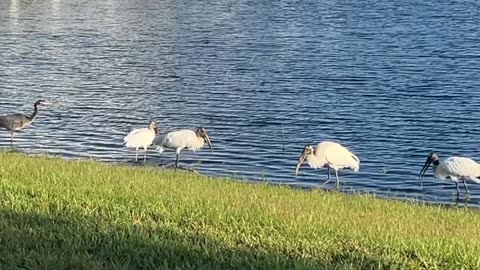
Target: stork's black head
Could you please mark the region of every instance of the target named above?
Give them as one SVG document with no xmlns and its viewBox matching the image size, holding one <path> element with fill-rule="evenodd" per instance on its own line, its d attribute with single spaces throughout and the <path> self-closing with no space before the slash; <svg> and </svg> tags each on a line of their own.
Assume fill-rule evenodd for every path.
<svg viewBox="0 0 480 270">
<path fill-rule="evenodd" d="M 206 133 L 206 130 L 202 127 L 198 127 L 195 131 L 196 135 L 199 137 L 205 138 L 204 137 Z"/>
<path fill-rule="evenodd" d="M 209 146 L 212 151 L 212 146 L 211 141 L 206 131 L 203 127 L 200 127 L 196 129 L 195 133 L 198 137 L 203 138 L 205 142 L 209 145 Z"/>
<path fill-rule="evenodd" d="M 434 165 L 438 165 L 439 161 L 440 161 L 439 157 L 436 153 L 432 152 L 431 151 L 430 157 L 432 161 L 432 162 Z"/>
<path fill-rule="evenodd" d="M 159 129 L 157 125 L 154 121 L 150 121 L 148 127 L 150 130 L 154 130 L 155 134 L 159 134 Z"/>
<path fill-rule="evenodd" d="M 314 153 L 314 149 L 312 145 L 307 145 L 306 147 L 305 145 L 303 152 L 304 150 L 305 155 L 315 154 Z"/>
<path fill-rule="evenodd" d="M 298 172 L 300 167 L 303 162 L 307 157 L 308 156 L 314 154 L 314 150 L 313 146 L 309 145 L 308 145 L 306 146 L 305 146 L 300 157 L 295 170 L 295 175 L 298 175 Z"/>
<path fill-rule="evenodd" d="M 422 188 L 423 186 L 423 178 L 427 170 L 432 163 L 434 166 L 438 166 L 440 162 L 439 158 L 437 154 L 433 152 L 431 152 L 428 156 L 421 170 L 420 174 L 420 178 L 422 181 Z"/>
</svg>

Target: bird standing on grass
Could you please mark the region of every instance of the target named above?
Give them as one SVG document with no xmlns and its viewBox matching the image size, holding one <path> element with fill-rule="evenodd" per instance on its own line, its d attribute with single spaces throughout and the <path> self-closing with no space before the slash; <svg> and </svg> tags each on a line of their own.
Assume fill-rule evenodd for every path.
<svg viewBox="0 0 480 270">
<path fill-rule="evenodd" d="M 480 164 L 469 158 L 463 157 L 450 157 L 443 161 L 440 160 L 437 154 L 432 152 L 428 157 L 420 173 L 421 185 L 423 190 L 423 178 L 428 168 L 432 164 L 434 174 L 437 179 L 444 180 L 448 178 L 455 183 L 457 192 L 457 200 L 459 199 L 459 195 L 460 191 L 459 188 L 458 183 L 462 182 L 464 185 L 467 194 L 469 194 L 469 190 L 466 181 L 472 182 L 480 185 Z"/>
<path fill-rule="evenodd" d="M 175 167 L 178 168 L 179 155 L 182 149 L 186 148 L 194 152 L 199 149 L 203 148 L 204 144 L 207 143 L 212 151 L 212 145 L 209 136 L 204 128 L 200 127 L 195 130 L 184 130 L 169 132 L 164 136 L 160 136 L 155 139 L 154 144 L 158 145 L 157 149 L 158 149 L 160 154 L 164 152 L 165 148 L 170 149 L 176 149 L 176 158 Z"/>
<path fill-rule="evenodd" d="M 324 167 L 330 168 L 334 170 L 336 175 L 336 188 L 339 189 L 339 183 L 338 170 L 345 168 L 349 168 L 355 171 L 359 171 L 360 159 L 352 153 L 347 149 L 341 145 L 337 143 L 329 141 L 324 141 L 319 144 L 315 150 L 311 145 L 306 145 L 296 166 L 295 175 L 298 175 L 299 168 L 306 159 L 310 167 L 316 169 Z M 326 184 L 331 180 L 329 176 L 326 181 L 322 186 Z"/>
<path fill-rule="evenodd" d="M 15 132 L 24 128 L 30 125 L 36 118 L 38 114 L 39 110 L 39 106 L 44 105 L 50 105 L 45 101 L 41 99 L 34 103 L 34 112 L 30 116 L 22 114 L 13 114 L 2 116 L 0 116 L 0 127 L 10 131 L 11 137 L 11 146 L 13 149 L 13 143 Z"/>
<path fill-rule="evenodd" d="M 135 161 L 138 162 L 138 150 L 141 146 L 144 150 L 144 162 L 146 162 L 146 158 L 147 150 L 148 146 L 152 145 L 153 140 L 155 139 L 155 135 L 158 134 L 158 128 L 154 121 L 150 121 L 148 127 L 148 128 L 135 129 L 130 132 L 124 139 L 124 145 L 129 148 L 136 148 L 136 152 Z"/>
</svg>

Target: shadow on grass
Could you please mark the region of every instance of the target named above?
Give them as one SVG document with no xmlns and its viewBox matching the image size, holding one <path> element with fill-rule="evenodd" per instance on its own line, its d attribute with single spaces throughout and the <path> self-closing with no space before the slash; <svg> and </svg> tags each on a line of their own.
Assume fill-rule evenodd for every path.
<svg viewBox="0 0 480 270">
<path fill-rule="evenodd" d="M 138 225 L 122 225 L 121 221 L 108 223 L 104 221 L 75 216 L 70 213 L 68 219 L 60 217 L 47 217 L 36 214 L 15 213 L 8 210 L 0 210 L 0 269 L 169 269 L 330 269 L 334 268 L 349 269 L 359 269 L 390 268 L 389 263 L 379 258 L 370 258 L 354 250 L 339 250 L 316 260 L 299 258 L 288 253 L 288 251 L 269 252 L 261 248 L 233 248 L 203 235 L 183 232 L 181 228 L 166 224 L 160 224 L 155 228 Z"/>
</svg>

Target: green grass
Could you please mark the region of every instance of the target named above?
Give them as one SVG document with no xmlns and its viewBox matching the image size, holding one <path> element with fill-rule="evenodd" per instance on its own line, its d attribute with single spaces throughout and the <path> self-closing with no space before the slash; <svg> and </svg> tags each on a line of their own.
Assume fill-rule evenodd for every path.
<svg viewBox="0 0 480 270">
<path fill-rule="evenodd" d="M 92 162 L 80 162 L 0 152 L 0 269 L 292 269 L 480 269 L 480 214 L 475 210 L 414 205 L 402 202 L 383 200 L 364 195 L 345 195 L 320 191 L 304 191 L 261 184 L 246 184 L 224 179 L 201 176 L 185 172 L 176 172 L 156 169 L 106 165 Z"/>
</svg>

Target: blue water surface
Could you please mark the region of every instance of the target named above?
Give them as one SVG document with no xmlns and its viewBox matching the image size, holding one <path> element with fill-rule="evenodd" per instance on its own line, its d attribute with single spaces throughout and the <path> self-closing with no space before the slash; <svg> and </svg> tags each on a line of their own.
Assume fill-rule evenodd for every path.
<svg viewBox="0 0 480 270">
<path fill-rule="evenodd" d="M 177 129 L 205 126 L 212 139 L 215 152 L 182 153 L 181 162 L 205 174 L 304 187 L 321 187 L 327 170 L 315 171 L 303 166 L 298 177 L 294 177 L 294 168 L 304 146 L 326 140 L 339 141 L 362 159 L 360 173 L 343 170 L 340 174 L 343 191 L 371 192 L 383 197 L 453 204 L 455 188 L 452 183 L 436 181 L 429 170 L 424 192 L 420 189 L 418 174 L 429 152 L 435 149 L 442 158 L 454 155 L 468 156 L 480 161 L 480 1 L 436 1 L 342 1 L 320 0 L 288 1 L 218 0 L 214 1 L 168 0 L 95 0 L 61 1 L 6 0 L 0 2 L 0 114 L 15 112 L 31 113 L 34 100 L 43 98 L 54 101 L 54 105 L 42 111 L 34 124 L 17 137 L 16 148 L 29 153 L 44 153 L 71 158 L 94 158 L 109 162 L 131 162 L 135 152 L 122 148 L 123 138 L 131 128 L 145 127 L 151 118 L 158 122 L 162 133 Z M 174 152 L 165 153 L 161 156 L 151 148 L 148 162 L 151 166 L 174 162 Z M 471 205 L 476 206 L 480 200 L 480 187 L 471 186 Z M 9 148 L 9 133 L 0 132 L 0 147 Z"/>
</svg>

